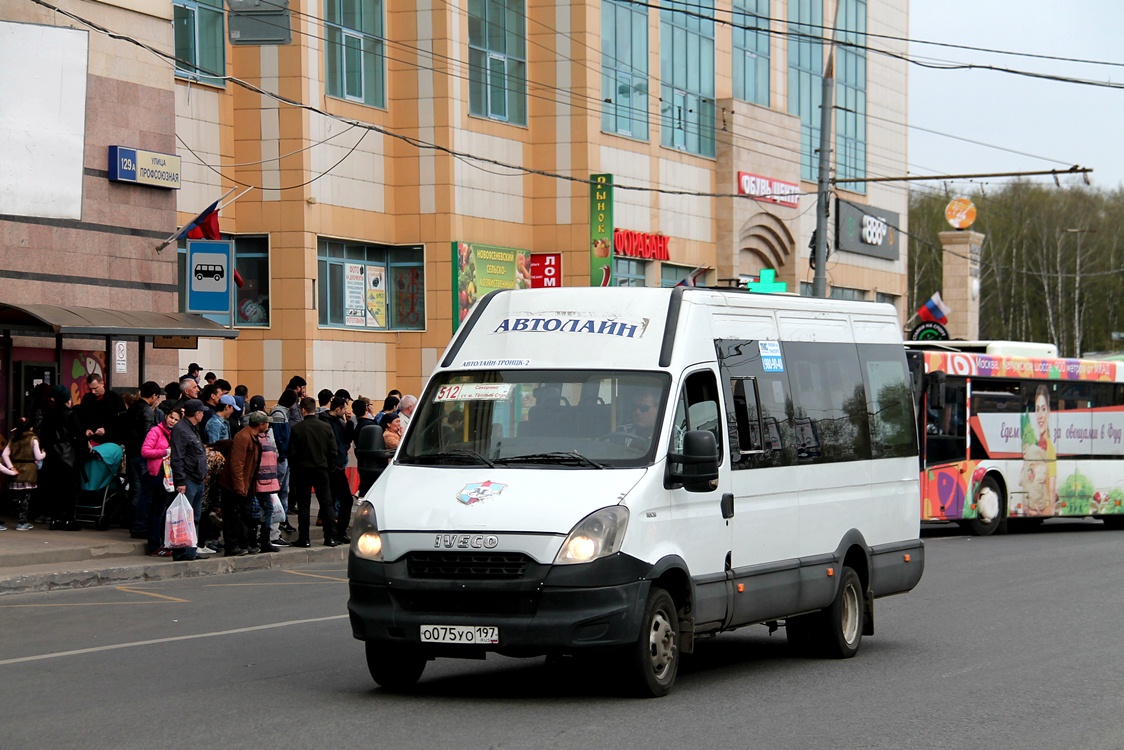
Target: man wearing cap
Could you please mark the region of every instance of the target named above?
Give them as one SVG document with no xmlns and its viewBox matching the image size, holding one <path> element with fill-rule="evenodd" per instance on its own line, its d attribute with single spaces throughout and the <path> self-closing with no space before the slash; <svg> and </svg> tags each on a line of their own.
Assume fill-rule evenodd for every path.
<svg viewBox="0 0 1124 750">
<path fill-rule="evenodd" d="M 264 412 L 256 411 L 249 414 L 249 423 L 236 434 L 232 441 L 229 458 L 225 462 L 219 481 L 222 493 L 224 556 L 239 556 L 258 549 L 257 525 L 251 521 L 251 503 L 256 501 L 254 494 L 254 486 L 262 456 L 262 447 L 258 437 L 269 429 L 269 418 Z"/>
<path fill-rule="evenodd" d="M 130 487 L 133 492 L 132 500 L 134 511 L 131 533 L 132 538 L 147 539 L 148 512 L 151 494 L 149 482 L 145 481 L 147 474 L 147 460 L 140 453 L 141 447 L 150 430 L 164 417 L 162 413 L 158 416 L 154 407 L 161 398 L 162 390 L 161 386 L 152 380 L 142 384 L 139 397 L 128 410 L 126 419 L 125 442 Z"/>
<path fill-rule="evenodd" d="M 193 509 L 198 534 L 207 468 L 207 461 L 205 449 L 198 435 L 197 428 L 203 417 L 203 403 L 197 399 L 189 399 L 184 402 L 183 409 L 184 417 L 173 427 L 170 440 L 172 473 L 176 492 L 185 494 Z M 190 549 L 174 549 L 173 560 L 195 560 L 197 555 L 195 548 Z"/>
<path fill-rule="evenodd" d="M 198 383 L 200 379 L 200 375 L 204 369 L 199 364 L 194 362 L 189 364 L 186 375 L 185 377 L 189 377 Z"/>
<path fill-rule="evenodd" d="M 236 408 L 235 398 L 228 394 L 224 394 L 219 397 L 217 405 L 213 413 L 205 424 L 206 444 L 211 445 L 222 440 L 227 440 L 231 438 L 231 433 L 229 420 Z"/>
</svg>

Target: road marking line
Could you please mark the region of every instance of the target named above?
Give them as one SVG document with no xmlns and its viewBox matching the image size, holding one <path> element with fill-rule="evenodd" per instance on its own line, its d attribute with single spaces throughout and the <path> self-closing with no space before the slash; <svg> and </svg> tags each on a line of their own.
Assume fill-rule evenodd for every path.
<svg viewBox="0 0 1124 750">
<path fill-rule="evenodd" d="M 169 643 L 204 638 L 241 634 L 296 625 L 325 622 L 349 618 L 348 614 L 282 622 L 213 632 L 179 636 L 65 651 L 54 653 L 0 660 L 0 666 L 70 656 L 80 655 L 127 648 Z"/>
<path fill-rule="evenodd" d="M 91 602 L 39 604 L 28 604 L 0 605 L 0 609 L 5 608 L 55 608 L 114 605 L 157 605 L 164 602 L 144 601 L 122 601 L 118 602 L 110 601 L 108 602 Z"/>
<path fill-rule="evenodd" d="M 340 579 L 333 579 L 328 581 L 299 581 L 277 582 L 241 583 L 204 584 L 204 587 L 244 587 L 267 586 L 282 586 L 305 585 L 326 585 Z"/>
<path fill-rule="evenodd" d="M 315 578 L 320 578 L 335 581 L 347 582 L 348 578 L 344 578 L 308 573 L 291 570 L 286 570 L 285 572 L 294 575 L 305 576 Z"/>
<path fill-rule="evenodd" d="M 170 596 L 124 586 L 115 586 L 116 589 L 123 592 L 141 594 L 179 603 L 190 603 L 190 600 Z"/>
</svg>

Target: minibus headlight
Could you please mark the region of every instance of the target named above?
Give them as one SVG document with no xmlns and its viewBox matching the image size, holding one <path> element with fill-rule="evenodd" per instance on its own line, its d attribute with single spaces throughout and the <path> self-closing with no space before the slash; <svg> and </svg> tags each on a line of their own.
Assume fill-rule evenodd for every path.
<svg viewBox="0 0 1124 750">
<path fill-rule="evenodd" d="M 601 509 L 589 515 L 575 526 L 566 539 L 556 557 L 554 564 L 575 564 L 588 562 L 617 553 L 622 544 L 628 520 L 628 510 L 623 506 L 618 505 Z"/>
<path fill-rule="evenodd" d="M 361 558 L 374 561 L 382 561 L 382 540 L 377 525 L 373 506 L 368 502 L 361 502 L 352 524 L 352 532 L 351 553 Z"/>
</svg>

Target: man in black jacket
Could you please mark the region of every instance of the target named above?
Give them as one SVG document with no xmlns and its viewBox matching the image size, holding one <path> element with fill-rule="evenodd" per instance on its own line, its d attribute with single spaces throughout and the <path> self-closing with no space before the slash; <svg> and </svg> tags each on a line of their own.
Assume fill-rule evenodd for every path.
<svg viewBox="0 0 1124 750">
<path fill-rule="evenodd" d="M 142 384 L 139 397 L 128 410 L 126 420 L 125 448 L 127 459 L 129 484 L 133 495 L 132 502 L 134 509 L 131 538 L 148 539 L 148 514 L 151 495 L 149 483 L 145 479 L 147 472 L 147 460 L 141 456 L 140 451 L 147 434 L 164 415 L 158 416 L 154 407 L 161 398 L 162 388 L 155 381 L 148 381 Z"/>
<path fill-rule="evenodd" d="M 330 490 L 329 473 L 337 461 L 338 447 L 333 430 L 327 422 L 313 418 L 316 412 L 316 400 L 308 396 L 300 400 L 301 421 L 292 425 L 288 452 L 290 468 L 290 503 L 296 506 L 298 518 L 298 538 L 292 546 L 309 548 L 311 489 L 315 486 L 322 497 L 321 508 L 325 546 L 334 547 L 339 543 L 332 537 L 335 526 L 335 515 Z"/>
<path fill-rule="evenodd" d="M 318 418 L 331 426 L 336 442 L 337 450 L 329 476 L 330 487 L 336 523 L 335 537 L 337 541 L 346 543 L 350 541 L 347 534 L 352 512 L 353 498 L 345 471 L 348 464 L 348 452 L 354 436 L 354 425 L 344 417 L 348 400 L 342 396 L 335 396 L 330 399 L 328 410 L 320 413 Z M 324 519 L 325 529 L 327 529 L 327 519 Z"/>
<path fill-rule="evenodd" d="M 86 381 L 89 391 L 82 398 L 76 410 L 88 440 L 98 443 L 124 443 L 121 427 L 122 417 L 125 411 L 123 399 L 115 392 L 106 388 L 102 374 L 92 373 L 87 376 Z"/>
</svg>

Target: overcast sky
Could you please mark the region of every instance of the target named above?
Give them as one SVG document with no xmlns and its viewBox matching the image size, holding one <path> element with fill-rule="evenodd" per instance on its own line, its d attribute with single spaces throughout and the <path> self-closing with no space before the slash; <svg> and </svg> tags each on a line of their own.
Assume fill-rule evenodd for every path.
<svg viewBox="0 0 1124 750">
<path fill-rule="evenodd" d="M 1094 169 L 1090 176 L 1093 186 L 1114 190 L 1124 184 L 1124 90 L 1045 80 L 987 70 L 936 70 L 909 65 L 909 168 L 911 174 L 960 174 L 1047 170 L 1078 165 Z M 1124 0 L 910 0 L 910 56 L 918 60 L 975 63 L 1124 85 Z M 1115 66 L 1079 64 L 924 45 L 920 40 L 1115 63 Z M 981 146 L 925 131 L 934 131 L 990 145 Z M 958 182 L 957 186 L 966 193 L 973 186 Z M 1001 177 L 982 181 L 993 184 L 1004 181 Z"/>
</svg>

